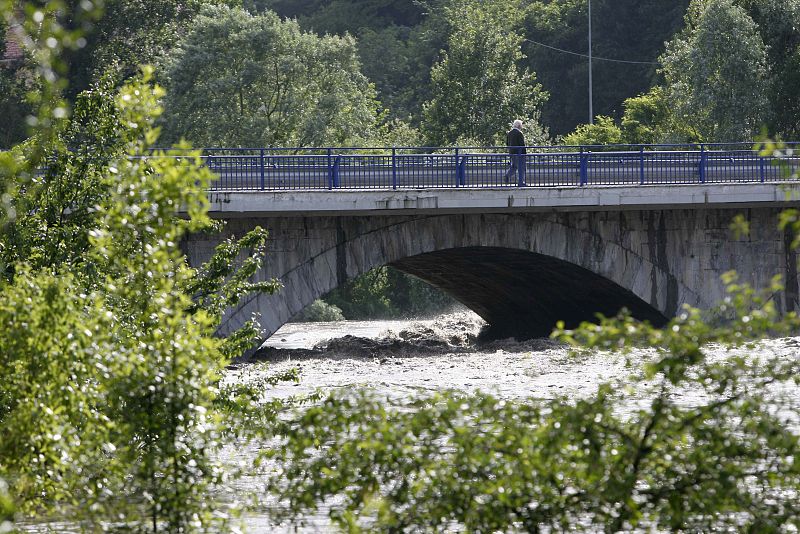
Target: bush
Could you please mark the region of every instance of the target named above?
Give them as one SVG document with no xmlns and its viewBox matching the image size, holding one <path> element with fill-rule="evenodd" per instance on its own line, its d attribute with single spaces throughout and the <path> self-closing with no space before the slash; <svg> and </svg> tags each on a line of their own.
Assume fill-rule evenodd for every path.
<svg viewBox="0 0 800 534">
<path fill-rule="evenodd" d="M 578 126 L 574 131 L 563 138 L 563 144 L 567 146 L 577 146 L 608 145 L 619 144 L 623 142 L 622 133 L 621 129 L 616 124 L 613 118 L 605 116 L 597 116 L 595 124 L 583 124 Z"/>
<path fill-rule="evenodd" d="M 305 308 L 295 320 L 297 322 L 324 322 L 341 321 L 345 320 L 342 310 L 337 306 L 325 302 L 317 298 L 312 304 Z"/>
</svg>

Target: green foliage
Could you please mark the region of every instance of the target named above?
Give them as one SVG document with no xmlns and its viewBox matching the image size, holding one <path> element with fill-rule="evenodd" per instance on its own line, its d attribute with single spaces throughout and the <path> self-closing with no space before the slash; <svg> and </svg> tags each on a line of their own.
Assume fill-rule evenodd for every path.
<svg viewBox="0 0 800 534">
<path fill-rule="evenodd" d="M 325 297 L 326 302 L 339 308 L 347 319 L 374 319 L 387 318 L 393 316 L 395 311 L 387 292 L 389 286 L 388 267 L 381 267 L 372 270 L 350 281 L 338 288 Z"/>
<path fill-rule="evenodd" d="M 389 290 L 388 294 L 390 299 L 397 311 L 398 316 L 405 317 L 421 317 L 437 315 L 452 309 L 457 302 L 450 296 L 415 276 L 404 273 L 389 267 L 388 276 Z"/>
<path fill-rule="evenodd" d="M 747 341 L 768 334 L 796 331 L 800 322 L 795 314 L 780 319 L 770 296 L 777 286 L 758 293 L 727 277 L 730 296 L 717 311 L 733 322 L 720 327 L 707 324 L 699 310 L 687 308 L 662 330 L 624 316 L 553 334 L 560 339 L 593 350 L 651 347 L 641 361 L 629 360 L 635 373 L 621 384 L 607 384 L 585 399 L 499 401 L 491 396 L 447 392 L 406 402 L 375 397 L 367 392 L 335 394 L 287 423 L 285 445 L 269 453 L 281 466 L 280 475 L 272 479 L 271 490 L 288 503 L 287 516 L 315 511 L 320 502 L 331 503 L 330 517 L 348 531 L 435 531 L 454 527 L 483 532 L 506 531 L 510 525 L 525 531 L 588 529 L 612 532 L 635 529 L 681 531 L 780 531 L 800 522 L 800 504 L 792 496 L 800 486 L 800 468 L 794 460 L 800 452 L 798 436 L 791 423 L 792 401 L 771 389 L 798 379 L 798 361 L 778 355 L 758 357 L 747 354 Z M 707 347 L 714 342 L 739 347 L 722 358 L 709 357 Z M 673 391 L 686 388 L 697 392 L 690 404 L 675 401 Z"/>
<path fill-rule="evenodd" d="M 356 34 L 360 60 L 364 74 L 375 85 L 379 99 L 395 118 L 401 118 L 405 120 L 418 115 L 421 108 L 421 89 L 427 87 L 430 64 L 423 63 L 426 53 L 420 50 L 419 28 L 412 32 L 409 28 L 398 26 L 392 26 L 380 29 L 363 28 Z"/>
<path fill-rule="evenodd" d="M 679 122 L 676 116 L 672 113 L 663 88 L 658 86 L 652 88 L 648 93 L 624 100 L 624 113 L 619 126 L 611 117 L 598 116 L 593 125 L 581 125 L 561 140 L 564 145 L 588 145 L 682 143 L 698 142 L 699 136 L 689 125 Z"/>
<path fill-rule="evenodd" d="M 765 0 L 740 1 L 734 0 L 694 0 L 686 17 L 686 27 L 670 42 L 660 58 L 664 83 L 653 87 L 647 94 L 625 100 L 621 125 L 623 141 L 627 143 L 698 142 L 740 141 L 755 138 L 764 128 L 770 135 L 791 136 L 798 132 L 796 106 L 800 100 L 796 85 L 800 15 L 800 3 Z"/>
<path fill-rule="evenodd" d="M 458 34 L 480 31 L 488 42 L 465 45 L 476 53 L 475 62 L 484 54 L 488 68 L 506 68 L 502 59 L 492 59 L 491 40 L 496 40 L 508 60 L 522 49 L 524 55 L 515 59 L 517 75 L 527 72 L 536 73 L 537 80 L 551 97 L 532 107 L 541 110 L 543 123 L 555 133 L 564 134 L 586 121 L 587 97 L 587 59 L 539 46 L 535 41 L 578 53 L 586 53 L 587 17 L 587 0 L 518 2 L 507 0 L 472 2 L 481 11 L 491 14 L 495 21 L 488 24 L 464 16 L 460 10 L 463 0 L 377 0 L 368 2 L 348 0 L 247 0 L 244 6 L 260 11 L 273 10 L 283 17 L 296 18 L 302 28 L 320 33 L 356 36 L 364 74 L 375 83 L 379 98 L 390 111 L 392 117 L 410 121 L 415 127 L 424 119 L 421 112 L 423 103 L 439 98 L 448 81 L 433 82 L 430 69 L 450 53 L 451 41 L 459 48 L 466 37 Z M 680 28 L 689 0 L 664 0 L 627 1 L 593 0 L 593 39 L 595 56 L 647 62 L 654 64 L 618 63 L 596 60 L 594 64 L 594 110 L 598 114 L 620 118 L 622 102 L 627 98 L 645 92 L 657 78 L 655 62 L 666 41 Z M 462 73 L 467 77 L 452 79 L 448 89 L 469 94 L 469 86 L 479 84 L 480 77 L 467 69 L 449 65 L 442 75 Z M 461 115 L 452 116 L 458 100 L 435 117 L 444 126 L 464 119 Z M 482 139 L 471 132 L 446 131 L 451 144 L 456 139 Z M 503 130 L 514 117 L 518 112 L 497 120 Z M 476 111 L 493 105 L 487 96 Z M 503 114 L 504 110 L 490 111 L 485 114 Z M 507 80 L 509 87 L 516 83 L 513 77 Z M 539 98 L 531 93 L 531 105 Z M 517 46 L 505 45 L 507 40 L 514 41 Z M 448 56 L 451 63 L 460 59 Z M 474 122 L 474 113 L 466 118 Z"/>
<path fill-rule="evenodd" d="M 671 110 L 663 87 L 657 86 L 652 88 L 648 93 L 627 99 L 624 103 L 625 111 L 621 121 L 622 136 L 626 143 L 637 144 L 677 143 L 696 142 L 700 140 L 698 134 L 687 125 L 677 121 Z"/>
<path fill-rule="evenodd" d="M 362 0 L 358 2 L 334 0 L 246 0 L 245 5 L 260 11 L 267 9 L 275 11 L 288 18 L 297 18 L 304 25 L 321 34 L 329 33 L 341 35 L 348 32 L 356 35 L 361 27 L 379 29 L 395 25 L 410 27 L 419 23 L 424 6 L 414 0 Z"/>
<path fill-rule="evenodd" d="M 340 308 L 332 304 L 328 304 L 322 300 L 318 299 L 303 310 L 300 316 L 297 320 L 301 322 L 322 322 L 343 321 L 345 318 Z"/>
<path fill-rule="evenodd" d="M 223 527 L 226 512 L 208 500 L 208 489 L 220 480 L 221 472 L 212 457 L 221 445 L 221 414 L 226 414 L 225 428 L 241 427 L 256 416 L 242 417 L 219 391 L 220 373 L 232 355 L 253 337 L 258 325 L 250 324 L 225 341 L 214 336 L 224 308 L 252 291 L 271 292 L 279 287 L 275 281 L 251 283 L 248 278 L 259 268 L 267 234 L 260 229 L 221 245 L 210 263 L 196 271 L 188 266 L 178 245 L 186 233 L 212 228 L 205 191 L 212 175 L 184 145 L 179 160 L 174 153 L 150 150 L 159 133 L 154 124 L 164 92 L 150 84 L 151 69 L 116 92 L 108 77 L 78 98 L 72 120 L 58 96 L 65 72 L 57 48 L 78 38 L 59 24 L 57 4 L 47 4 L 44 12 L 28 9 L 22 27 L 42 32 L 29 43 L 40 73 L 39 116 L 30 121 L 36 133 L 28 142 L 0 155 L 0 176 L 4 190 L 0 247 L 3 271 L 0 311 L 0 477 L 12 486 L 0 488 L 0 521 L 5 521 L 14 507 L 21 515 L 58 513 L 90 530 L 113 528 L 177 532 Z M 274 406 L 256 419 L 263 430 Z M 44 173 L 33 171 L 46 163 Z"/>
<path fill-rule="evenodd" d="M 256 292 L 273 293 L 280 289 L 281 285 L 276 279 L 259 282 L 250 281 L 262 267 L 262 261 L 266 251 L 267 231 L 257 226 L 240 239 L 230 238 L 217 246 L 210 260 L 201 266 L 183 288 L 192 298 L 193 305 L 188 310 L 193 311 L 204 310 L 220 321 L 226 309 L 236 306 L 243 296 Z M 219 230 L 218 225 L 212 225 L 208 231 Z"/>
<path fill-rule="evenodd" d="M 165 136 L 169 141 L 184 137 L 203 146 L 286 146 L 290 147 L 363 145 L 374 133 L 377 105 L 372 87 L 360 72 L 354 40 L 350 37 L 319 36 L 302 32 L 295 21 L 282 21 L 272 12 L 252 16 L 244 10 L 218 6 L 206 10 L 195 19 L 188 32 L 166 62 L 165 81 L 168 91 L 165 101 Z"/>
<path fill-rule="evenodd" d="M 613 118 L 604 116 L 598 116 L 593 124 L 584 124 L 577 127 L 575 131 L 565 136 L 562 141 L 563 145 L 571 146 L 604 145 L 619 144 L 623 142 L 623 136 L 620 127 L 616 125 Z"/>
<path fill-rule="evenodd" d="M 340 309 L 345 318 L 353 320 L 378 319 L 401 317 L 416 317 L 439 314 L 456 304 L 453 299 L 419 279 L 390 267 L 384 266 L 372 270 L 344 284 L 327 295 L 324 301 Z"/>
<path fill-rule="evenodd" d="M 484 145 L 502 145 L 505 141 L 505 133 L 514 119 L 521 119 L 536 133 L 538 111 L 547 96 L 533 73 L 517 66 L 523 58 L 520 48 L 522 38 L 511 30 L 518 24 L 514 14 L 518 11 L 516 1 L 485 3 L 469 0 L 452 1 L 444 10 L 451 21 L 460 21 L 448 38 L 448 49 L 442 53 L 442 59 L 431 69 L 432 97 L 423 107 L 423 131 L 432 146 L 453 145 L 463 138 L 474 139 Z M 537 135 L 529 135 L 528 144 L 543 144 Z"/>
<path fill-rule="evenodd" d="M 399 119 L 392 119 L 381 123 L 374 141 L 375 146 L 384 147 L 419 147 L 423 144 L 420 132 L 415 128 L 406 122 Z"/>
<path fill-rule="evenodd" d="M 2 237 L 3 250 L 14 270 L 4 288 L 0 305 L 0 352 L 4 371 L 1 416 L 6 438 L 0 446 L 0 473 L 9 473 L 23 514 L 56 506 L 61 509 L 86 507 L 99 517 L 115 513 L 135 523 L 150 517 L 154 531 L 163 523 L 174 532 L 211 520 L 204 494 L 214 470 L 207 457 L 212 428 L 205 419 L 219 358 L 208 313 L 187 313 L 190 298 L 179 289 L 191 276 L 176 245 L 185 231 L 207 225 L 204 187 L 211 175 L 196 162 L 183 166 L 157 154 L 149 163 L 128 159 L 126 154 L 143 153 L 153 135 L 152 124 L 160 92 L 150 87 L 145 78 L 125 88 L 116 100 L 101 92 L 85 97 L 65 135 L 79 137 L 98 153 L 74 152 L 59 144 L 47 176 L 26 185 L 15 204 L 17 217 Z M 191 219 L 186 224 L 175 219 L 176 206 L 185 205 Z M 69 183 L 85 186 L 85 191 L 69 192 Z M 30 240 L 31 244 L 20 250 L 12 245 Z"/>
<path fill-rule="evenodd" d="M 120 119 L 114 99 L 115 93 L 108 79 L 104 79 L 96 87 L 80 96 L 77 103 L 74 118 L 69 125 L 57 133 L 54 141 L 56 153 L 49 158 L 44 174 L 33 178 L 30 183 L 24 185 L 20 195 L 15 200 L 15 211 L 21 216 L 7 228 L 6 238 L 0 244 L 0 263 L 10 266 L 24 261 L 33 269 L 69 270 L 79 263 L 84 266 L 84 273 L 90 276 L 97 270 L 94 263 L 85 256 L 89 243 L 89 232 L 97 223 L 98 213 L 96 207 L 116 177 L 108 171 L 111 161 L 121 156 L 128 138 L 123 137 L 129 133 L 119 129 Z"/>
<path fill-rule="evenodd" d="M 373 0 L 363 1 L 335 0 L 247 0 L 244 7 L 257 11 L 271 10 L 286 18 L 296 19 L 301 27 L 319 34 L 350 35 L 356 37 L 359 55 L 364 75 L 375 84 L 379 100 L 390 111 L 392 119 L 398 118 L 418 122 L 418 114 L 429 84 L 429 71 L 441 37 L 435 34 L 431 40 L 430 25 L 437 25 L 437 17 L 429 15 L 432 9 L 431 2 L 422 3 L 415 0 Z"/>
<path fill-rule="evenodd" d="M 69 56 L 68 89 L 70 100 L 92 85 L 102 76 L 112 71 L 120 81 L 130 78 L 137 73 L 140 65 L 153 63 L 173 47 L 178 36 L 184 31 L 187 24 L 198 13 L 202 6 L 211 3 L 205 0 L 150 0 L 146 2 L 139 0 L 105 0 L 101 17 L 83 32 L 84 44 Z M 78 4 L 77 0 L 71 0 L 68 4 Z"/>
<path fill-rule="evenodd" d="M 25 122 L 37 134 L 28 144 L 28 150 L 24 159 L 16 151 L 0 152 L 0 225 L 15 217 L 15 211 L 10 201 L 16 194 L 18 187 L 26 184 L 32 179 L 47 153 L 53 140 L 68 113 L 68 107 L 62 97 L 62 91 L 68 86 L 64 76 L 70 64 L 65 59 L 66 53 L 80 49 L 82 32 L 100 15 L 100 11 L 92 2 L 83 2 L 69 10 L 70 24 L 67 28 L 58 21 L 64 14 L 64 5 L 59 1 L 37 2 L 36 7 L 28 3 L 11 0 L 0 0 L 0 13 L 7 27 L 15 27 L 15 38 L 22 44 L 27 62 L 25 69 L 31 72 L 25 75 L 26 100 L 33 112 L 25 118 Z"/>
<path fill-rule="evenodd" d="M 800 132 L 799 119 L 800 121 L 800 83 L 798 83 L 798 67 L 800 63 L 800 2 L 796 0 L 742 0 L 737 3 L 745 9 L 757 25 L 759 33 L 767 48 L 767 56 L 769 83 L 767 98 L 771 109 L 769 116 L 768 130 L 770 134 L 787 138 L 796 138 Z"/>
<path fill-rule="evenodd" d="M 599 60 L 598 57 L 629 61 L 655 62 L 664 49 L 664 42 L 670 39 L 681 27 L 689 0 L 592 0 L 593 86 L 593 113 L 620 119 L 624 100 L 647 91 L 657 81 L 656 64 L 621 63 Z M 551 98 L 542 106 L 542 121 L 554 134 L 565 135 L 588 120 L 588 60 L 587 55 L 588 11 L 587 0 L 532 1 L 526 9 L 523 36 L 528 39 L 522 46 L 527 58 L 525 65 L 537 74 L 538 79 Z M 573 55 L 548 48 L 532 41 L 583 55 Z"/>
<path fill-rule="evenodd" d="M 25 68 L 8 68 L 0 67 L 0 115 L 3 119 L 0 129 L 0 149 L 9 147 L 25 139 L 27 132 L 26 117 L 33 111 L 26 101 L 27 88 L 26 84 L 29 74 Z M 0 25 L 0 36 L 4 34 L 4 28 Z M 0 58 L 3 54 L 0 48 Z"/>
<path fill-rule="evenodd" d="M 774 69 L 776 73 L 772 80 L 771 91 L 769 100 L 773 103 L 774 109 L 772 116 L 774 122 L 769 129 L 773 134 L 788 139 L 795 139 L 800 138 L 800 95 L 797 90 L 800 86 L 800 42 L 794 49 L 788 52 L 786 57 L 779 69 Z M 800 41 L 800 36 L 796 37 Z"/>
<path fill-rule="evenodd" d="M 703 0 L 696 2 L 696 8 L 687 15 L 687 27 L 682 34 L 669 43 L 666 51 L 661 58 L 669 103 L 679 123 L 684 123 L 695 129 L 702 140 L 722 142 L 752 139 L 770 120 L 768 101 L 768 70 L 766 46 L 758 31 L 758 27 L 746 11 L 730 0 Z"/>
</svg>

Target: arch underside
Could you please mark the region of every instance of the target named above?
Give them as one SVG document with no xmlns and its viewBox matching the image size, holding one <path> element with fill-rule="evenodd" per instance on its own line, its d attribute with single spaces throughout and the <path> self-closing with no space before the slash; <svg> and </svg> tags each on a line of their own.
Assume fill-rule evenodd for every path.
<svg viewBox="0 0 800 534">
<path fill-rule="evenodd" d="M 563 320 L 568 328 L 574 328 L 583 321 L 595 321 L 597 312 L 610 317 L 625 307 L 638 319 L 661 325 L 666 321 L 664 315 L 625 288 L 589 270 L 556 258 L 528 251 L 493 247 L 465 247 L 442 250 L 408 257 L 389 263 L 392 267 L 415 276 L 444 291 L 474 311 L 490 324 L 486 335 L 493 338 L 515 337 L 519 339 L 548 336 L 558 320 Z"/>
</svg>

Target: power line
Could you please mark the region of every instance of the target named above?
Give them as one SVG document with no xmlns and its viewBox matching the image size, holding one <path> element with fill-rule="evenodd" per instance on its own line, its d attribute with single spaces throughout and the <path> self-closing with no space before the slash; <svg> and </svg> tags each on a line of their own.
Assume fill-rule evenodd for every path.
<svg viewBox="0 0 800 534">
<path fill-rule="evenodd" d="M 564 53 L 585 58 L 589 58 L 588 55 L 555 47 L 536 41 L 525 38 L 523 40 L 543 47 Z M 653 65 L 657 65 L 657 62 L 637 61 L 623 60 L 598 57 L 593 55 L 591 60 L 593 60 L 630 64 Z"/>
</svg>

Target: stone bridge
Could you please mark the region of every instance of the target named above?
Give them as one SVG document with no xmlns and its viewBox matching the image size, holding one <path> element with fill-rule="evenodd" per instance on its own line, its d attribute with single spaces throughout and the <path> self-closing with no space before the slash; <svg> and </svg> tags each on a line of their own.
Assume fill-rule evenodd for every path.
<svg viewBox="0 0 800 534">
<path fill-rule="evenodd" d="M 572 327 L 599 314 L 612 315 L 625 306 L 637 317 L 659 323 L 677 314 L 683 304 L 708 308 L 725 295 L 719 275 L 735 268 L 745 281 L 764 287 L 776 273 L 783 276 L 788 289 L 776 297 L 783 310 L 796 309 L 798 302 L 797 260 L 789 245 L 792 238 L 778 229 L 778 215 L 782 208 L 796 203 L 800 190 L 795 184 L 767 184 L 703 184 L 656 186 L 482 190 L 224 192 L 210 194 L 213 216 L 227 220 L 225 231 L 216 236 L 192 235 L 184 244 L 191 263 L 196 265 L 208 258 L 220 241 L 232 235 L 240 236 L 257 225 L 270 231 L 269 253 L 259 279 L 279 278 L 284 287 L 278 294 L 254 296 L 226 315 L 220 334 L 229 332 L 257 313 L 265 339 L 308 305 L 351 278 L 385 264 L 419 277 L 454 297 L 489 322 L 488 334 L 500 337 L 547 336 L 558 319 Z M 729 227 L 736 214 L 743 214 L 751 224 L 750 235 L 735 237 Z"/>
</svg>

